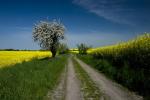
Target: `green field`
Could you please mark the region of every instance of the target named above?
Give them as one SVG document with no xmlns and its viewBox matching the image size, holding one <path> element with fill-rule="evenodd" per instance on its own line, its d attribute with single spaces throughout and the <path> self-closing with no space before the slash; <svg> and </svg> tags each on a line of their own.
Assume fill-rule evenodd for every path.
<svg viewBox="0 0 150 100">
<path fill-rule="evenodd" d="M 40 59 L 42 60 L 35 59 L 31 61 L 27 62 L 23 62 L 22 64 L 17 64 L 10 67 L 5 67 L 0 69 L 0 100 L 43 100 L 49 91 L 52 91 L 55 86 L 57 85 L 58 81 L 58 79 L 66 64 L 66 60 L 67 56 L 60 56 L 53 59 Z"/>
</svg>

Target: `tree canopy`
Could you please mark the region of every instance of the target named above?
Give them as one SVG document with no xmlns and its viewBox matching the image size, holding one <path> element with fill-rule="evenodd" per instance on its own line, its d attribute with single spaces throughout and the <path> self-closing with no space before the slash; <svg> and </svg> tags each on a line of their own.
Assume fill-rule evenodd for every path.
<svg viewBox="0 0 150 100">
<path fill-rule="evenodd" d="M 44 49 L 49 50 L 52 52 L 52 56 L 55 57 L 59 44 L 59 40 L 65 39 L 64 38 L 65 27 L 60 21 L 54 20 L 52 22 L 46 21 L 40 21 L 39 23 L 35 24 L 34 28 L 33 29 L 33 37 L 34 41 L 39 43 L 40 47 Z"/>
</svg>

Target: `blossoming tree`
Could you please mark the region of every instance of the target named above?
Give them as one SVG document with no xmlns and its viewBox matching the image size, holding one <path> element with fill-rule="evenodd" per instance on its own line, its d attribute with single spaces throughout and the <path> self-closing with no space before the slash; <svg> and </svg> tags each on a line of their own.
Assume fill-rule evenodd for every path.
<svg viewBox="0 0 150 100">
<path fill-rule="evenodd" d="M 64 39 L 64 35 L 65 29 L 64 25 L 59 21 L 55 20 L 51 21 L 53 22 L 45 21 L 40 21 L 37 25 L 36 23 L 33 29 L 33 37 L 34 41 L 39 43 L 40 47 L 47 50 L 50 50 L 52 54 L 52 57 L 55 57 L 58 47 L 58 46 L 60 42 L 60 40 Z"/>
</svg>

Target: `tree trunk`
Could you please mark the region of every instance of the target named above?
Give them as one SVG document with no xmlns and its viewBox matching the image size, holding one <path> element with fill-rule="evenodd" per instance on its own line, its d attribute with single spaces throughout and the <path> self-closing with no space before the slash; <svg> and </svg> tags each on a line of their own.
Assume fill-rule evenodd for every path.
<svg viewBox="0 0 150 100">
<path fill-rule="evenodd" d="M 50 50 L 52 54 L 53 59 L 56 55 L 56 49 L 53 48 Z"/>
<path fill-rule="evenodd" d="M 56 55 L 56 51 L 53 51 L 52 54 L 53 59 Z"/>
</svg>

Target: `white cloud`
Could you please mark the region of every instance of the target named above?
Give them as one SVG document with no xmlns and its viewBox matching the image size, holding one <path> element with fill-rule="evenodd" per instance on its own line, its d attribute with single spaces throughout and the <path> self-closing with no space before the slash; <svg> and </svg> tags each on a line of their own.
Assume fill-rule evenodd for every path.
<svg viewBox="0 0 150 100">
<path fill-rule="evenodd" d="M 106 19 L 117 23 L 130 25 L 134 25 L 134 22 L 133 21 L 135 17 L 138 17 L 136 16 L 135 15 L 135 9 L 131 7 L 129 7 L 125 5 L 126 1 L 127 0 L 75 0 L 72 2 L 80 6 L 81 6 L 86 9 L 90 12 L 95 14 Z"/>
</svg>

